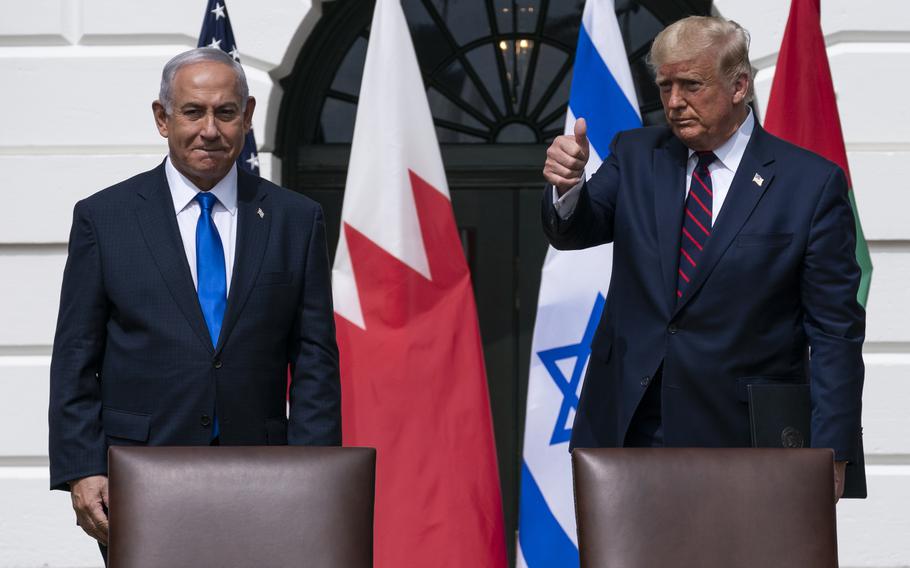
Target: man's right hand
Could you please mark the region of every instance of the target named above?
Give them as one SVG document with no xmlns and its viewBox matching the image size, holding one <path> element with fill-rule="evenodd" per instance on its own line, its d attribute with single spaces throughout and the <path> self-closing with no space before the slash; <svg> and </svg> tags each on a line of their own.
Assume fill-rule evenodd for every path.
<svg viewBox="0 0 910 568">
<path fill-rule="evenodd" d="M 561 196 L 584 179 L 584 169 L 589 157 L 589 144 L 586 134 L 587 130 L 585 119 L 579 117 L 574 126 L 574 135 L 565 135 L 557 136 L 547 151 L 547 157 L 543 171 L 546 181 L 554 186 L 559 196 Z"/>
<path fill-rule="evenodd" d="M 77 524 L 90 536 L 105 546 L 108 544 L 108 516 L 106 510 L 109 502 L 108 497 L 108 477 L 101 475 L 96 475 L 83 478 L 70 482 L 72 503 L 77 519 Z"/>
</svg>

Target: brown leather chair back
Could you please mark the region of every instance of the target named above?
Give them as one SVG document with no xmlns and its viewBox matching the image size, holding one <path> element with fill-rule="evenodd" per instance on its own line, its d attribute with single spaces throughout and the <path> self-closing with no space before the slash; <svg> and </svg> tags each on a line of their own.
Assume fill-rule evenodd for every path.
<svg viewBox="0 0 910 568">
<path fill-rule="evenodd" d="M 696 568 L 836 568 L 837 552 L 832 450 L 817 449 L 735 449 L 632 448 L 626 449 L 575 449 L 572 456 L 581 568 L 652 568 L 659 567 Z"/>
<path fill-rule="evenodd" d="M 111 568 L 140 568 L 224 566 L 237 567 L 270 567 L 315 566 L 329 568 L 369 568 L 372 564 L 373 517 L 376 452 L 369 448 L 305 447 L 284 446 L 262 447 L 136 447 L 112 446 L 109 451 L 110 539 L 109 560 Z"/>
</svg>

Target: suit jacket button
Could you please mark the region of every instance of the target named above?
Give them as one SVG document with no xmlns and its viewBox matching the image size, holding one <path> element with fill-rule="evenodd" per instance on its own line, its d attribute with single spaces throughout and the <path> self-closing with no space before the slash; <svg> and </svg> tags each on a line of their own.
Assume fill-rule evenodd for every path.
<svg viewBox="0 0 910 568">
<path fill-rule="evenodd" d="M 209 427 L 212 423 L 211 419 L 212 418 L 205 414 L 203 414 L 200 420 L 200 424 L 204 427 Z"/>
<path fill-rule="evenodd" d="M 676 334 L 678 330 L 678 327 L 674 324 L 670 324 L 667 329 L 670 334 Z"/>
<path fill-rule="evenodd" d="M 651 380 L 650 376 L 646 376 L 641 379 L 640 383 L 643 388 L 648 386 Z"/>
<path fill-rule="evenodd" d="M 223 364 L 221 360 L 215 360 L 213 363 L 213 367 L 216 369 L 218 369 L 222 368 Z"/>
</svg>

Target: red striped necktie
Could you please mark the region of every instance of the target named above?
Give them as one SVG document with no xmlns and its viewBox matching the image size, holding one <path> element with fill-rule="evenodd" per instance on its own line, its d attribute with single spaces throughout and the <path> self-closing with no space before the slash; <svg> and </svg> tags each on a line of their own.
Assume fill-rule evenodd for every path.
<svg viewBox="0 0 910 568">
<path fill-rule="evenodd" d="M 677 290 L 676 294 L 678 299 L 682 297 L 694 275 L 703 251 L 712 230 L 712 215 L 713 189 L 709 170 L 709 166 L 716 158 L 713 152 L 697 152 L 698 162 L 693 172 L 689 190 L 685 205 L 682 233 L 680 243 Z"/>
</svg>

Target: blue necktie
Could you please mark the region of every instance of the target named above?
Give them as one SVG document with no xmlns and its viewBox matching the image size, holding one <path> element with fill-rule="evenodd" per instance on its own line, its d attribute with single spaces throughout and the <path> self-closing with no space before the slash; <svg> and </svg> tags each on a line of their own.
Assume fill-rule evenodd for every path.
<svg viewBox="0 0 910 568">
<path fill-rule="evenodd" d="M 194 198 L 199 202 L 201 209 L 196 230 L 197 293 L 213 346 L 217 345 L 226 306 L 226 271 L 223 245 L 211 214 L 214 205 L 217 200 L 216 196 L 207 192 L 201 192 Z M 219 435 L 217 415 L 213 421 L 212 439 Z"/>
</svg>

